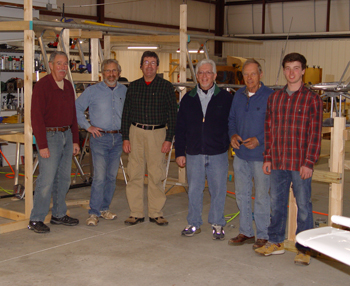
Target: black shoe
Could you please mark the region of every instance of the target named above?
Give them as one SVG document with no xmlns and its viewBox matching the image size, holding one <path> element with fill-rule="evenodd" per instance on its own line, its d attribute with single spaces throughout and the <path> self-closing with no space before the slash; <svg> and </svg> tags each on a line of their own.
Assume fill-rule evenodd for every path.
<svg viewBox="0 0 350 286">
<path fill-rule="evenodd" d="M 78 224 L 79 224 L 79 220 L 74 218 L 69 217 L 69 216 L 66 215 L 61 218 L 57 218 L 53 216 L 51 218 L 50 223 L 53 224 L 62 224 L 68 226 L 74 226 Z"/>
<path fill-rule="evenodd" d="M 37 233 L 46 233 L 50 232 L 50 228 L 42 222 L 40 221 L 29 221 L 28 229 L 31 230 L 32 230 Z"/>
</svg>

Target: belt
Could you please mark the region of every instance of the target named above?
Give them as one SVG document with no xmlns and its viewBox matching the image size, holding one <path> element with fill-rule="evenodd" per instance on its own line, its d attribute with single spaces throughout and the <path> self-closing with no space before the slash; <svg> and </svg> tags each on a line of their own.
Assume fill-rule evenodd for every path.
<svg viewBox="0 0 350 286">
<path fill-rule="evenodd" d="M 133 125 L 139 128 L 146 130 L 153 130 L 162 128 L 166 128 L 165 127 L 164 123 L 163 125 L 148 125 L 132 122 Z"/>
<path fill-rule="evenodd" d="M 121 131 L 119 130 L 115 130 L 107 131 L 101 130 L 98 132 L 105 133 L 111 133 L 112 134 L 121 133 Z"/>
<path fill-rule="evenodd" d="M 70 126 L 67 126 L 63 127 L 48 127 L 47 126 L 46 131 L 54 131 L 58 132 L 56 131 L 64 132 L 68 130 L 69 128 L 70 130 Z"/>
</svg>

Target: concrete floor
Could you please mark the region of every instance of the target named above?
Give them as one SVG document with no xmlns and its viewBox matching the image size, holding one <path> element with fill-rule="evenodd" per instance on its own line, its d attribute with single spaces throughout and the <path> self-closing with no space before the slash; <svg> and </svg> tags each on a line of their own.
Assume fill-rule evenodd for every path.
<svg viewBox="0 0 350 286">
<path fill-rule="evenodd" d="M 284 254 L 268 257 L 257 256 L 250 245 L 232 246 L 227 245 L 228 239 L 238 234 L 239 218 L 235 219 L 225 227 L 226 237 L 225 241 L 212 241 L 210 224 L 206 223 L 211 199 L 206 188 L 204 195 L 203 220 L 202 233 L 189 238 L 180 236 L 180 232 L 187 224 L 186 220 L 188 199 L 185 192 L 167 196 L 164 214 L 170 225 L 161 227 L 147 221 L 134 226 L 125 226 L 123 222 L 130 214 L 125 194 L 125 183 L 118 179 L 115 195 L 110 209 L 118 214 L 117 220 L 111 221 L 101 220 L 97 227 L 86 227 L 87 210 L 79 206 L 69 207 L 70 215 L 80 219 L 80 225 L 73 227 L 50 225 L 52 231 L 47 234 L 37 234 L 26 229 L 0 235 L 0 285 L 76 285 L 202 285 L 274 285 L 278 286 L 297 285 L 349 285 L 350 275 L 350 267 L 328 259 L 314 258 L 308 267 L 295 266 L 293 262 L 295 253 L 288 251 Z M 327 213 L 328 203 L 328 184 L 313 183 L 313 200 L 314 210 Z M 76 200 L 89 199 L 90 187 L 70 190 L 67 200 Z M 24 211 L 24 201 L 13 201 L 9 199 L 0 199 L 0 207 Z M 344 215 L 350 216 L 348 189 L 350 185 L 347 171 L 344 192 Z M 225 213 L 238 212 L 235 200 L 228 197 L 226 201 Z M 5 184 L 11 185 L 11 180 L 0 177 L 0 184 L 3 188 Z M 322 159 L 317 168 L 326 169 L 326 161 Z M 177 173 L 176 164 L 171 162 L 171 173 Z M 233 182 L 228 182 L 228 190 L 234 191 Z M 0 218 L 0 223 L 8 222 L 5 218 Z M 315 215 L 314 219 L 322 216 Z M 232 159 L 230 163 L 232 169 Z"/>
</svg>

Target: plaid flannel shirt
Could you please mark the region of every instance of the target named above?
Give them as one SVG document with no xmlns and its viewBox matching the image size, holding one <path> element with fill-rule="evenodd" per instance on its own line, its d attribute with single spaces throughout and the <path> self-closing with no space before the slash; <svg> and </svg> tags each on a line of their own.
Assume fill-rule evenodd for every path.
<svg viewBox="0 0 350 286">
<path fill-rule="evenodd" d="M 321 135 L 322 127 L 323 107 L 322 102 L 319 96 L 308 89 L 302 84 L 298 91 L 289 96 L 286 91 L 287 85 L 282 89 L 271 94 L 268 100 L 265 122 L 265 141 L 264 162 L 271 162 L 271 168 L 275 170 L 282 170 L 299 171 L 301 166 L 305 166 L 312 169 L 319 157 L 321 146 Z"/>
<path fill-rule="evenodd" d="M 122 128 L 121 126 L 123 140 L 129 140 L 129 129 L 132 122 L 151 125 L 166 125 L 167 128 L 165 141 L 170 141 L 171 143 L 175 132 L 175 128 L 177 112 L 177 103 L 173 85 L 168 81 L 156 76 L 154 80 L 147 86 L 143 77 L 131 83 L 127 91 L 124 106 L 122 118 Z"/>
</svg>

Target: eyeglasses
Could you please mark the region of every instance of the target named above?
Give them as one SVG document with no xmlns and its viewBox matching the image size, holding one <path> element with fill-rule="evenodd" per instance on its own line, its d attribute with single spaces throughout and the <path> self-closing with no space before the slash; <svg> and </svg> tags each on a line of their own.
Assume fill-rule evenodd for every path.
<svg viewBox="0 0 350 286">
<path fill-rule="evenodd" d="M 156 66 L 157 64 L 157 62 L 156 61 L 148 62 L 150 61 L 145 61 L 144 60 L 143 65 L 148 66 L 149 65 Z"/>
<path fill-rule="evenodd" d="M 201 71 L 197 73 L 199 76 L 204 76 L 202 75 L 210 76 L 214 74 L 215 73 L 211 71 L 207 71 L 203 72 Z"/>
<path fill-rule="evenodd" d="M 116 73 L 119 71 L 115 69 L 112 70 L 104 70 L 105 73 Z"/>
</svg>

